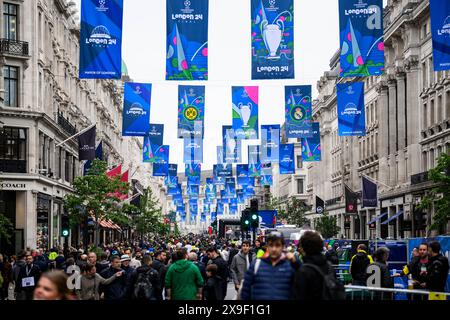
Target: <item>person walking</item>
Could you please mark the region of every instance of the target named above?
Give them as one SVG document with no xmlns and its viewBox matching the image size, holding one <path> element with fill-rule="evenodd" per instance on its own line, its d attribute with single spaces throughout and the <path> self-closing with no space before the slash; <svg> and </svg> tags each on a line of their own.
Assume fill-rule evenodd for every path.
<svg viewBox="0 0 450 320">
<path fill-rule="evenodd" d="M 430 291 L 437 292 L 445 292 L 445 287 L 449 271 L 449 263 L 448 258 L 441 254 L 441 247 L 440 242 L 434 241 L 429 244 L 429 251 L 428 249 L 429 257 L 429 270 L 426 282 L 426 289 Z"/>
<path fill-rule="evenodd" d="M 20 268 L 17 279 L 16 284 L 16 291 L 17 295 L 16 300 L 33 300 L 33 292 L 38 282 L 41 275 L 41 272 L 38 266 L 34 264 L 34 260 L 32 254 L 28 253 L 25 258 L 26 264 Z"/>
<path fill-rule="evenodd" d="M 221 256 L 218 251 L 216 247 L 210 247 L 207 251 L 209 259 L 208 264 L 215 264 L 218 268 L 217 272 L 217 276 L 221 278 L 222 280 L 222 297 L 226 297 L 227 293 L 228 275 L 229 275 L 228 270 L 228 266 L 226 262 Z"/>
<path fill-rule="evenodd" d="M 352 284 L 356 286 L 367 286 L 366 280 L 367 281 L 368 276 L 366 272 L 368 266 L 373 263 L 373 259 L 367 252 L 367 246 L 364 244 L 359 244 L 357 248 L 357 253 L 351 258 L 350 267 L 350 272 L 352 276 Z"/>
<path fill-rule="evenodd" d="M 68 276 L 64 271 L 60 270 L 57 270 L 43 273 L 37 284 L 33 294 L 33 300 L 46 301 L 71 300 L 75 300 L 70 295 L 67 285 Z"/>
<path fill-rule="evenodd" d="M 110 283 L 106 285 L 102 285 L 99 292 L 104 293 L 104 300 L 120 300 L 124 298 L 126 287 L 126 280 L 123 275 L 119 276 Z M 121 268 L 121 262 L 119 256 L 113 256 L 111 259 L 111 264 L 109 268 L 102 271 L 100 275 L 105 279 L 109 279 L 117 273 L 124 273 L 124 272 Z"/>
<path fill-rule="evenodd" d="M 88 262 L 84 268 L 82 276 L 81 275 L 80 289 L 76 291 L 77 296 L 79 300 L 100 300 L 100 293 L 99 289 L 101 285 L 106 286 L 110 284 L 115 280 L 123 275 L 123 271 L 118 272 L 113 274 L 109 279 L 105 279 L 97 273 L 96 266 Z"/>
<path fill-rule="evenodd" d="M 132 294 L 131 298 L 134 300 L 162 300 L 162 296 L 160 294 L 160 280 L 157 272 L 152 266 L 152 260 L 150 255 L 145 255 L 142 259 L 142 265 L 135 270 L 137 271 L 133 274 L 132 285 Z"/>
<path fill-rule="evenodd" d="M 224 300 L 222 289 L 222 279 L 217 276 L 217 272 L 218 268 L 215 264 L 209 264 L 206 269 L 207 279 L 206 283 L 203 289 L 203 299 L 207 301 L 219 301 Z"/>
<path fill-rule="evenodd" d="M 253 255 L 250 250 L 251 250 L 250 241 L 243 241 L 241 249 L 237 255 L 234 255 L 233 260 L 231 263 L 230 270 L 231 274 L 235 287 L 236 291 L 239 292 L 243 279 L 244 281 L 245 274 L 249 268 L 253 259 Z"/>
<path fill-rule="evenodd" d="M 163 292 L 165 285 L 165 278 L 168 268 L 166 263 L 167 259 L 167 254 L 164 250 L 159 250 L 154 254 L 155 259 L 153 260 L 152 267 L 158 272 L 159 286 L 159 290 L 157 293 L 157 300 L 163 300 Z"/>
<path fill-rule="evenodd" d="M 204 282 L 199 270 L 193 263 L 187 260 L 187 250 L 183 248 L 176 251 L 176 260 L 168 269 L 165 279 L 166 295 L 168 300 L 201 300 L 202 294 L 202 289 Z"/>
</svg>

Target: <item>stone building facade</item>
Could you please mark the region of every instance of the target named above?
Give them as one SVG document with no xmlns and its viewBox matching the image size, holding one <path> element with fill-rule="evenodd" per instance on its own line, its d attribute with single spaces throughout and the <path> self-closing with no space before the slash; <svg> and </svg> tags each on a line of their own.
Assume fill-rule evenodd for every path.
<svg viewBox="0 0 450 320">
<path fill-rule="evenodd" d="M 386 72 L 383 76 L 358 79 L 338 79 L 339 52 L 334 55 L 330 63 L 330 69 L 318 82 L 319 97 L 315 103 L 313 112 L 315 120 L 321 123 L 323 162 L 308 165 L 309 172 L 307 190 L 312 200 L 316 194 L 326 200 L 326 210 L 337 219 L 341 237 L 366 239 L 378 237 L 385 238 L 401 238 L 426 235 L 433 218 L 433 207 L 425 212 L 417 211 L 416 206 L 432 185 L 427 176 L 427 172 L 435 167 L 437 158 L 444 152 L 450 153 L 450 72 L 434 72 L 433 65 L 429 1 L 389 1 L 384 11 Z M 364 81 L 367 135 L 363 137 L 338 137 L 336 84 L 343 81 Z M 377 181 L 379 186 L 379 207 L 362 209 L 360 203 L 358 215 L 346 215 L 343 195 L 344 183 L 356 192 L 361 192 L 361 179 L 363 175 Z M 319 216 L 311 213 L 309 217 L 313 220 Z"/>
<path fill-rule="evenodd" d="M 61 244 L 60 227 L 64 196 L 72 191 L 71 185 L 75 178 L 83 173 L 82 164 L 78 159 L 78 147 L 76 139 L 58 146 L 62 142 L 81 130 L 93 124 L 97 123 L 97 142 L 103 141 L 103 156 L 111 168 L 123 163 L 123 171 L 130 170 L 130 180 L 139 181 L 142 186 L 151 186 L 156 197 L 161 199 L 161 204 L 165 207 L 163 182 L 149 178 L 149 166 L 142 164 L 142 141 L 135 138 L 121 138 L 122 96 L 123 88 L 122 81 L 104 80 L 79 80 L 78 75 L 79 47 L 79 20 L 75 3 L 64 0 L 38 0 L 34 1 L 6 0 L 0 2 L 0 13 L 2 20 L 0 27 L 0 121 L 1 128 L 0 151 L 0 208 L 13 223 L 15 228 L 12 244 L 8 246 L 2 241 L 2 250 L 13 252 L 25 247 L 33 248 L 40 247 L 46 248 Z"/>
</svg>

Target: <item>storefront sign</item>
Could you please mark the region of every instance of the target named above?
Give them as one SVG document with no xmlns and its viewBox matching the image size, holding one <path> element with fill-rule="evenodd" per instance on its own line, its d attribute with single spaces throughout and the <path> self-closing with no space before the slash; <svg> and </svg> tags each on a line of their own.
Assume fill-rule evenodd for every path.
<svg viewBox="0 0 450 320">
<path fill-rule="evenodd" d="M 27 190 L 28 188 L 26 183 L 16 182 L 12 182 L 6 181 L 8 182 L 0 182 L 0 190 L 9 190 L 7 191 L 16 190 Z"/>
</svg>

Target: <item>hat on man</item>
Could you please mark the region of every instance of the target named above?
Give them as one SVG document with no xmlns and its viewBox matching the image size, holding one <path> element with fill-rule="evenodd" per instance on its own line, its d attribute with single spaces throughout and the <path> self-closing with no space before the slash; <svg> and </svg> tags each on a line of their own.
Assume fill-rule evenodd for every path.
<svg viewBox="0 0 450 320">
<path fill-rule="evenodd" d="M 121 262 L 127 261 L 131 261 L 131 257 L 130 259 L 129 255 L 125 254 L 126 255 L 122 255 L 121 258 Z"/>
</svg>

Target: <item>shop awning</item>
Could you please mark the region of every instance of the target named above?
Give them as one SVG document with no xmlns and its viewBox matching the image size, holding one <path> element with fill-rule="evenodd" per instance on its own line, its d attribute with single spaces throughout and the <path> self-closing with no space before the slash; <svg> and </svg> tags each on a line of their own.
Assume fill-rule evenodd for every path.
<svg viewBox="0 0 450 320">
<path fill-rule="evenodd" d="M 400 211 L 393 216 L 387 220 L 382 223 L 383 225 L 387 224 L 392 221 L 399 217 L 399 216 L 403 214 L 403 211 Z"/>
<path fill-rule="evenodd" d="M 388 212 L 385 213 L 375 218 L 374 219 L 367 223 L 367 225 L 369 225 L 373 223 L 374 223 L 387 215 L 388 215 Z"/>
</svg>

